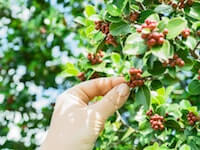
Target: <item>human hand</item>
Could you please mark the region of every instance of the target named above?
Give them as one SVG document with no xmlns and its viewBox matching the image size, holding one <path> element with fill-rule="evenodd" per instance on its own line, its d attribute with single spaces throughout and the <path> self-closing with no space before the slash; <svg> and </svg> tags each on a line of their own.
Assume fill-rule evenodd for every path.
<svg viewBox="0 0 200 150">
<path fill-rule="evenodd" d="M 101 78 L 88 81 L 82 83 L 67 90 L 62 94 L 57 99 L 49 130 L 46 138 L 44 142 L 41 147 L 41 150 L 92 150 L 93 146 L 101 130 L 103 129 L 106 119 L 110 116 L 125 103 L 129 95 L 129 87 L 125 83 L 123 77 L 113 77 L 111 78 Z M 96 96 L 104 96 L 102 100 L 88 106 L 89 101 L 93 99 Z"/>
</svg>

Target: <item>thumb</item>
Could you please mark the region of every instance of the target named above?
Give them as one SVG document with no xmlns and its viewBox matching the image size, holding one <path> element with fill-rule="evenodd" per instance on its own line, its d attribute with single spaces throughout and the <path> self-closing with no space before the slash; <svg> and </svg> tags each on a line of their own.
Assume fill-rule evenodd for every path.
<svg viewBox="0 0 200 150">
<path fill-rule="evenodd" d="M 125 103 L 129 95 L 130 91 L 130 90 L 126 83 L 125 85 L 124 83 L 115 87 L 108 92 L 101 101 L 98 102 L 91 106 L 94 110 L 100 113 L 102 117 L 106 119 L 110 116 Z"/>
</svg>

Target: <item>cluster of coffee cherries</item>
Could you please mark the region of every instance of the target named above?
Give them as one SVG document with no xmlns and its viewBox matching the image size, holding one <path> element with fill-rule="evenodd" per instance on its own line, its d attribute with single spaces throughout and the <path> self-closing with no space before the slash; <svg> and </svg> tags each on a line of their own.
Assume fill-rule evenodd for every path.
<svg viewBox="0 0 200 150">
<path fill-rule="evenodd" d="M 95 21 L 95 28 L 96 30 L 100 30 L 101 32 L 105 34 L 109 34 L 109 23 L 102 21 Z"/>
<path fill-rule="evenodd" d="M 137 21 L 138 18 L 140 14 L 139 13 L 135 11 L 136 12 L 131 12 L 129 16 L 129 20 L 130 22 L 134 22 Z"/>
<path fill-rule="evenodd" d="M 110 44 L 114 46 L 115 48 L 117 46 L 116 39 L 115 41 L 114 37 L 110 34 L 109 27 L 110 24 L 106 22 L 102 21 L 95 21 L 95 29 L 98 30 L 99 30 L 106 35 L 105 43 L 108 44 Z"/>
<path fill-rule="evenodd" d="M 190 34 L 190 29 L 187 28 L 185 29 L 181 32 L 182 37 L 186 39 Z"/>
<path fill-rule="evenodd" d="M 142 77 L 142 70 L 141 69 L 131 68 L 129 71 L 129 73 L 131 77 L 130 76 L 130 81 L 127 83 L 129 87 L 134 88 L 138 86 L 143 86 L 145 81 Z"/>
<path fill-rule="evenodd" d="M 197 120 L 198 122 L 198 119 L 196 115 L 192 112 L 189 112 L 187 116 L 187 120 L 188 120 L 190 125 L 194 125 Z"/>
<path fill-rule="evenodd" d="M 88 53 L 87 59 L 88 57 L 88 59 L 91 63 L 93 65 L 97 64 L 102 63 L 102 59 L 104 55 L 102 51 L 103 50 L 99 50 L 96 54 Z"/>
<path fill-rule="evenodd" d="M 150 119 L 151 127 L 155 130 L 163 130 L 164 128 L 164 123 L 163 125 L 164 119 L 164 117 L 157 114 L 156 114 L 150 117 Z"/>
<path fill-rule="evenodd" d="M 81 81 L 85 81 L 86 80 L 85 73 L 84 72 L 80 72 L 77 76 L 77 78 Z"/>
<path fill-rule="evenodd" d="M 194 2 L 194 0 L 180 0 L 177 2 L 175 2 L 171 0 L 159 0 L 159 2 L 163 2 L 169 5 L 170 5 L 175 9 L 180 8 L 178 9 L 182 9 L 186 7 L 187 6 L 192 6 Z"/>
<path fill-rule="evenodd" d="M 142 33 L 141 36 L 142 38 L 146 40 L 148 47 L 150 48 L 156 45 L 161 45 L 163 44 L 165 40 L 165 36 L 168 34 L 168 30 L 167 29 L 163 29 L 165 30 L 161 33 L 160 33 L 156 31 L 158 23 L 156 21 L 148 19 L 146 19 L 144 24 L 142 24 L 138 29 L 137 27 L 137 32 L 140 33 L 141 33 L 143 29 L 150 29 L 151 32 L 147 34 L 146 33 Z"/>
<path fill-rule="evenodd" d="M 179 57 L 176 53 L 171 60 L 170 58 L 168 61 L 164 61 L 162 65 L 164 66 L 162 67 L 167 67 L 169 65 L 171 67 L 175 67 L 176 65 L 180 67 L 183 67 L 185 64 L 185 62 L 180 58 Z"/>
<path fill-rule="evenodd" d="M 150 110 L 146 112 L 146 115 L 150 117 L 153 115 L 153 112 L 151 108 Z"/>
</svg>

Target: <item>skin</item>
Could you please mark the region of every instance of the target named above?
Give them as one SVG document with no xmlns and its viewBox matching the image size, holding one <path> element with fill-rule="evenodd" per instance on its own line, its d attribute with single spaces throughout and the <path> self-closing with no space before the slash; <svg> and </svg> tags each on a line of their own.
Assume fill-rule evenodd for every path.
<svg viewBox="0 0 200 150">
<path fill-rule="evenodd" d="M 101 78 L 88 81 L 82 83 L 69 89 L 63 93 L 57 98 L 55 107 L 50 126 L 47 136 L 44 142 L 41 147 L 41 150 L 56 150 L 54 149 L 63 150 L 92 150 L 95 142 L 99 134 L 103 129 L 106 119 L 110 116 L 125 103 L 130 93 L 129 87 L 125 83 L 124 77 L 113 77 L 111 78 Z M 103 96 L 102 100 L 92 104 L 88 103 L 96 96 Z"/>
</svg>

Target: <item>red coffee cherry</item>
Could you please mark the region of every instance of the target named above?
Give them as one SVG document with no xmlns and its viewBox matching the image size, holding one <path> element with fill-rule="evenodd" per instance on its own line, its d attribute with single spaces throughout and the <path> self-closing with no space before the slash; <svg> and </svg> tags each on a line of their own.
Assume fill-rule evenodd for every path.
<svg viewBox="0 0 200 150">
<path fill-rule="evenodd" d="M 200 70 L 198 70 L 198 80 L 200 80 Z"/>
<path fill-rule="evenodd" d="M 164 35 L 167 35 L 168 33 L 168 29 L 164 29 L 163 32 Z"/>
<path fill-rule="evenodd" d="M 153 114 L 153 112 L 151 108 L 149 111 L 147 111 L 146 115 L 148 116 L 152 116 Z"/>
<path fill-rule="evenodd" d="M 177 9 L 178 5 L 176 3 L 172 3 L 172 7 L 175 9 Z"/>
<path fill-rule="evenodd" d="M 114 38 L 111 34 L 108 34 L 105 41 L 106 44 L 110 44 L 114 46 L 115 47 L 117 47 L 117 43 Z"/>
<path fill-rule="evenodd" d="M 137 21 L 138 17 L 139 17 L 139 13 L 137 12 L 131 12 L 129 18 L 130 21 L 133 22 Z"/>
<path fill-rule="evenodd" d="M 77 76 L 81 81 L 83 81 L 87 78 L 85 78 L 85 73 L 84 72 L 80 72 Z"/>
<path fill-rule="evenodd" d="M 183 38 L 187 38 L 190 34 L 190 29 L 187 28 L 183 30 L 181 34 Z"/>
</svg>

